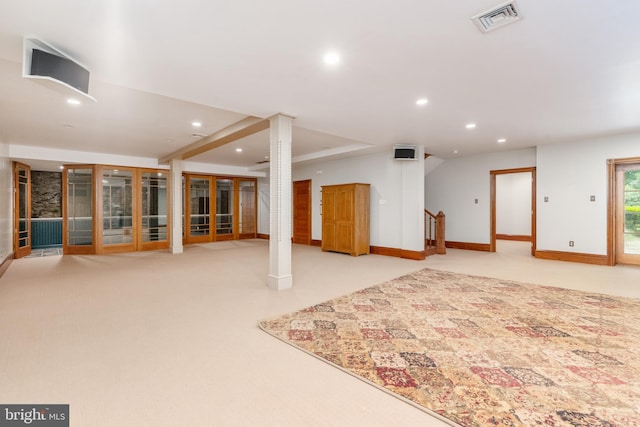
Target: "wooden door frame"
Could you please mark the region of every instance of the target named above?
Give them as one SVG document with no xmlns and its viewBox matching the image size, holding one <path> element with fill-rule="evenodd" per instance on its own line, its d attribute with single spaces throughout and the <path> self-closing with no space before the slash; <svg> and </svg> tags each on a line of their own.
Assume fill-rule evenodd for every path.
<svg viewBox="0 0 640 427">
<path fill-rule="evenodd" d="M 616 242 L 617 244 L 616 227 L 616 187 L 617 183 L 616 174 L 616 165 L 640 163 L 640 157 L 634 157 L 632 158 L 608 159 L 607 162 L 607 174 L 608 178 L 607 187 L 608 191 L 607 198 L 607 265 L 612 266 L 617 263 Z"/>
<path fill-rule="evenodd" d="M 536 167 L 529 167 L 525 168 L 520 168 L 497 170 L 490 170 L 490 245 L 489 252 L 496 252 L 496 175 L 530 172 L 532 180 L 531 189 L 531 255 L 535 257 L 536 251 L 536 220 L 537 216 L 536 201 Z"/>
<path fill-rule="evenodd" d="M 185 176 L 185 189 L 184 193 L 185 197 L 184 215 L 185 239 L 187 244 L 196 243 L 207 243 L 215 240 L 216 229 L 215 212 L 215 176 L 198 174 L 187 174 Z M 209 180 L 209 235 L 205 236 L 196 236 L 194 237 L 190 235 L 190 220 L 191 208 L 190 185 L 192 178 L 201 179 L 205 179 Z"/>
<path fill-rule="evenodd" d="M 138 246 L 137 231 L 139 227 L 140 220 L 138 212 L 138 192 L 136 187 L 138 180 L 139 170 L 135 167 L 131 167 L 107 165 L 98 165 L 96 168 L 95 190 L 96 196 L 96 211 L 94 215 L 94 225 L 97 233 L 96 250 L 96 254 L 104 254 L 128 252 L 134 252 L 138 251 Z M 105 246 L 104 241 L 104 199 L 102 177 L 104 170 L 125 170 L 131 172 L 131 207 L 132 215 L 131 236 L 132 238 L 130 243 L 111 244 Z"/>
<path fill-rule="evenodd" d="M 238 224 L 238 210 L 239 196 L 238 192 L 239 184 L 239 180 L 234 177 L 224 176 L 213 176 L 213 202 L 211 206 L 211 211 L 214 219 L 213 224 L 213 241 L 218 241 L 237 240 L 239 235 Z M 229 180 L 232 182 L 233 194 L 233 199 L 229 202 L 232 206 L 232 233 L 228 234 L 222 234 L 218 235 L 217 230 L 217 206 L 218 202 L 217 197 L 217 188 L 219 180 Z"/>
<path fill-rule="evenodd" d="M 312 239 L 312 217 L 311 213 L 312 203 L 312 180 L 310 179 L 304 180 L 294 181 L 293 185 L 306 183 L 307 185 L 309 197 L 308 202 L 309 209 L 307 211 L 307 221 L 308 225 L 307 230 L 308 236 L 308 240 L 302 241 L 296 241 L 296 237 L 295 234 L 292 237 L 292 243 L 311 245 Z M 297 202 L 295 189 L 292 193 L 293 199 L 292 198 L 293 206 L 293 232 L 295 233 L 296 227 L 295 223 L 296 217 L 295 213 L 296 203 Z"/>
<path fill-rule="evenodd" d="M 14 258 L 19 258 L 27 256 L 31 253 L 31 184 L 31 169 L 29 165 L 14 161 L 13 164 L 13 172 L 14 206 L 13 219 L 14 229 L 12 234 Z M 19 205 L 20 201 L 19 192 L 19 170 L 23 169 L 27 170 L 27 178 L 26 205 L 27 233 L 29 241 L 28 245 L 21 248 L 19 246 L 20 236 L 19 238 L 20 229 L 19 225 L 20 219 L 20 210 Z"/>
<path fill-rule="evenodd" d="M 249 177 L 237 177 L 237 195 L 238 203 L 236 207 L 237 208 L 238 224 L 237 231 L 238 239 L 243 239 L 256 238 L 257 234 L 257 228 L 258 216 L 257 209 L 258 197 L 257 199 L 258 191 L 258 185 L 257 178 Z M 240 184 L 243 182 L 253 182 L 253 186 L 254 190 L 253 197 L 254 216 L 253 221 L 254 222 L 253 226 L 254 232 L 252 233 L 242 233 L 240 227 L 240 206 L 243 201 L 241 199 L 241 193 Z M 244 220 L 242 222 L 244 225 Z"/>
<path fill-rule="evenodd" d="M 171 180 L 170 171 L 159 169 L 139 168 L 137 179 L 135 183 L 134 190 L 139 192 L 138 197 L 137 208 L 139 213 L 138 224 L 136 235 L 137 244 L 140 251 L 161 249 L 169 248 L 171 236 Z M 167 234 L 167 239 L 164 241 L 157 241 L 143 242 L 142 237 L 142 181 L 144 173 L 159 173 L 166 174 L 166 180 L 167 186 L 166 190 L 167 216 L 166 220 Z"/>
<path fill-rule="evenodd" d="M 63 223 L 62 227 L 63 233 L 62 239 L 63 247 L 63 254 L 95 254 L 97 245 L 97 219 L 96 215 L 97 209 L 96 202 L 97 198 L 96 193 L 96 188 L 98 181 L 96 169 L 96 165 L 90 164 L 71 164 L 69 165 L 64 165 L 62 176 L 62 209 Z M 68 202 L 68 188 L 69 184 L 68 179 L 68 169 L 90 169 L 92 174 L 91 189 L 92 198 L 91 202 L 92 216 L 92 241 L 91 245 L 82 246 L 78 245 L 69 246 L 68 241 Z"/>
</svg>

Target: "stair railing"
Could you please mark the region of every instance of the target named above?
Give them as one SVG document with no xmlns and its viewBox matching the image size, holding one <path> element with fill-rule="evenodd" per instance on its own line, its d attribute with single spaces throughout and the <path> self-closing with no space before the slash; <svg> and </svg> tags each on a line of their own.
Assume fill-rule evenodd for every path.
<svg viewBox="0 0 640 427">
<path fill-rule="evenodd" d="M 445 235 L 445 214 L 441 211 L 436 215 L 425 208 L 424 222 L 425 220 L 425 249 L 426 255 L 441 254 L 446 254 Z"/>
</svg>

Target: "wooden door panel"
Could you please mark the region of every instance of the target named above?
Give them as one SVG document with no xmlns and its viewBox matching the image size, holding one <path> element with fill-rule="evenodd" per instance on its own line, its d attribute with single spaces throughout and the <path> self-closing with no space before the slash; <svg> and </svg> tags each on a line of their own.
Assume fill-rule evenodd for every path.
<svg viewBox="0 0 640 427">
<path fill-rule="evenodd" d="M 293 195 L 293 243 L 302 244 L 311 244 L 311 180 L 293 182 Z"/>
<path fill-rule="evenodd" d="M 352 221 L 336 221 L 336 231 L 335 235 L 336 241 L 336 251 L 340 252 L 349 253 L 354 253 L 354 249 L 353 245 L 354 239 L 354 229 Z"/>
<path fill-rule="evenodd" d="M 324 223 L 322 231 L 322 249 L 326 251 L 327 250 L 336 250 L 336 230 L 335 223 Z"/>
<path fill-rule="evenodd" d="M 336 215 L 335 219 L 342 221 L 353 221 L 353 191 L 346 191 L 342 190 L 337 192 L 335 206 L 337 207 L 336 211 Z"/>
<path fill-rule="evenodd" d="M 322 208 L 323 220 L 328 221 L 336 221 L 336 216 L 335 207 L 336 203 L 335 196 L 335 192 L 331 192 L 324 190 L 322 197 Z"/>
</svg>

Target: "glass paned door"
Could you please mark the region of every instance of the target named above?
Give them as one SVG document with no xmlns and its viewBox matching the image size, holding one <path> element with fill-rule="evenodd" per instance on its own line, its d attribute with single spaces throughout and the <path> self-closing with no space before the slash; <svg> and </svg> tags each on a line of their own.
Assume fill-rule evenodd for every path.
<svg viewBox="0 0 640 427">
<path fill-rule="evenodd" d="M 134 202 L 133 184 L 134 170 L 104 168 L 101 175 L 102 203 L 102 249 L 107 252 L 126 251 L 135 250 L 135 243 L 133 234 L 134 226 L 134 214 L 133 210 Z"/>
<path fill-rule="evenodd" d="M 15 224 L 14 237 L 14 255 L 16 259 L 31 254 L 31 202 L 30 197 L 31 193 L 30 172 L 30 166 L 15 162 L 14 165 L 15 205 L 14 226 Z"/>
<path fill-rule="evenodd" d="M 93 180 L 93 167 L 67 167 L 64 171 L 66 200 L 64 215 L 63 248 L 65 254 L 86 253 L 94 253 L 94 241 L 93 208 L 94 204 L 93 189 L 94 185 Z"/>
<path fill-rule="evenodd" d="M 617 226 L 616 242 L 618 242 L 617 249 L 617 261 L 621 263 L 640 265 L 640 164 L 631 164 L 627 165 L 620 165 L 616 174 L 617 182 Z"/>
<path fill-rule="evenodd" d="M 156 171 L 144 171 L 141 175 L 141 244 L 144 249 L 156 249 L 167 247 L 168 243 L 168 177 L 166 172 Z"/>
<path fill-rule="evenodd" d="M 241 237 L 256 237 L 257 229 L 256 193 L 256 180 L 245 180 L 241 179 L 239 182 L 239 204 L 238 211 L 239 222 L 238 226 Z"/>
<path fill-rule="evenodd" d="M 211 228 L 210 230 L 211 217 L 210 195 L 211 189 L 211 177 L 206 177 L 188 176 L 187 182 L 188 188 L 187 210 L 189 218 L 187 240 L 189 242 L 206 242 L 211 241 Z"/>
<path fill-rule="evenodd" d="M 234 238 L 234 207 L 235 203 L 234 196 L 234 179 L 218 178 L 215 180 L 216 186 L 216 236 L 217 240 L 221 240 L 220 237 L 227 238 Z"/>
</svg>

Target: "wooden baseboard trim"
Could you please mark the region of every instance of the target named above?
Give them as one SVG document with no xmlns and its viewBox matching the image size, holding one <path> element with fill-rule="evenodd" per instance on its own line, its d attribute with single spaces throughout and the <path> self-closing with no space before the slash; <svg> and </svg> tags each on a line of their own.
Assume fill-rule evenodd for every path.
<svg viewBox="0 0 640 427">
<path fill-rule="evenodd" d="M 531 240 L 531 236 L 529 235 L 516 235 L 500 234 L 496 234 L 496 239 L 502 240 L 523 241 L 530 242 Z"/>
<path fill-rule="evenodd" d="M 0 278 L 2 277 L 5 272 L 9 267 L 14 258 L 14 254 L 15 253 L 11 252 L 0 265 Z"/>
<path fill-rule="evenodd" d="M 378 255 L 389 256 L 415 260 L 424 260 L 426 257 L 425 251 L 414 251 L 395 248 L 382 247 L 376 246 L 370 246 L 370 253 Z"/>
<path fill-rule="evenodd" d="M 446 241 L 445 244 L 446 248 L 460 249 L 467 250 L 483 251 L 490 252 L 490 244 L 472 243 L 466 242 Z"/>
<path fill-rule="evenodd" d="M 390 256 L 408 259 L 417 260 L 424 260 L 426 257 L 426 251 L 416 251 L 406 250 L 395 248 L 382 247 L 376 246 L 370 246 L 370 253 L 379 255 Z M 312 239 L 310 246 L 321 247 L 321 240 Z M 269 240 L 269 234 L 264 234 L 258 233 L 256 237 L 262 239 Z"/>
<path fill-rule="evenodd" d="M 558 251 L 538 250 L 535 253 L 535 258 L 550 260 L 564 261 L 600 265 L 610 265 L 606 255 L 602 255 L 578 253 Z"/>
</svg>

